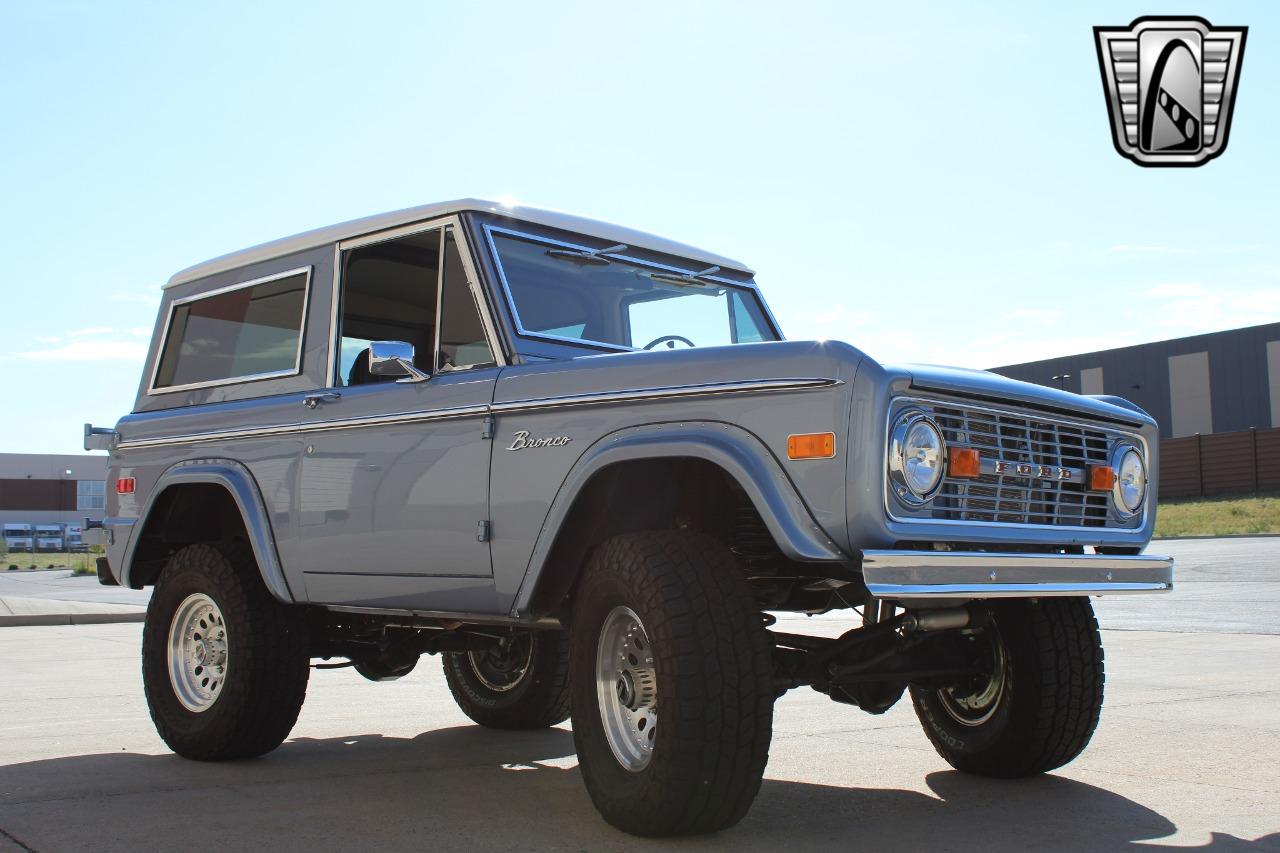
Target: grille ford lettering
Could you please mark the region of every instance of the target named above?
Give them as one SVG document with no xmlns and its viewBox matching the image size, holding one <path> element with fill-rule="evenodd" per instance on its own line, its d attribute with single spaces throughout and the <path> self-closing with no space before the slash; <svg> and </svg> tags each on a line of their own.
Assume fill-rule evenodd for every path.
<svg viewBox="0 0 1280 853">
<path fill-rule="evenodd" d="M 994 460 L 992 472 L 998 475 L 1010 475 L 1041 480 L 1072 481 L 1077 479 L 1078 472 L 1069 468 L 1054 466 L 1047 466 L 1029 463 Z"/>
<path fill-rule="evenodd" d="M 567 435 L 560 435 L 535 438 L 531 438 L 528 431 L 520 430 L 515 433 L 513 442 L 506 449 L 510 451 L 517 451 L 522 449 L 563 446 L 572 441 L 572 437 Z"/>
</svg>

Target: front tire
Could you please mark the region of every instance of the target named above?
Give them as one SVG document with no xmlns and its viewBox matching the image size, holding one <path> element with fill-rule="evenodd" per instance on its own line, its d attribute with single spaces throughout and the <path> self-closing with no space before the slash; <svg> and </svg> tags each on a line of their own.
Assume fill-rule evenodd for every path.
<svg viewBox="0 0 1280 853">
<path fill-rule="evenodd" d="M 609 823 L 635 835 L 662 836 L 713 832 L 735 824 L 748 810 L 760 786 L 771 738 L 774 695 L 771 646 L 759 609 L 737 563 L 725 547 L 708 537 L 684 530 L 619 535 L 597 547 L 575 594 L 571 628 L 571 685 L 574 738 L 584 782 L 596 808 Z"/>
<path fill-rule="evenodd" d="M 1105 679 L 1101 638 L 1088 598 L 1051 598 L 1037 601 L 1017 600 L 994 602 L 985 612 L 980 628 L 971 637 L 986 673 L 963 686 L 936 690 L 911 687 L 912 699 L 923 728 L 939 754 L 957 770 L 990 777 L 1011 778 L 1044 773 L 1069 763 L 1085 749 L 1099 721 Z"/>
<path fill-rule="evenodd" d="M 484 652 L 447 653 L 443 655 L 443 665 L 447 683 L 456 702 L 466 715 L 480 725 L 496 729 L 527 730 L 551 727 L 569 718 L 569 652 L 567 635 L 562 631 L 514 631 L 492 650 Z"/>
<path fill-rule="evenodd" d="M 150 602 L 143 631 L 142 672 L 149 709 L 159 735 L 175 753 L 194 760 L 218 760 L 253 757 L 272 751 L 290 734 L 304 699 L 310 669 L 305 624 L 297 609 L 278 603 L 264 587 L 251 552 L 244 545 L 190 545 L 174 554 L 160 576 Z"/>
</svg>

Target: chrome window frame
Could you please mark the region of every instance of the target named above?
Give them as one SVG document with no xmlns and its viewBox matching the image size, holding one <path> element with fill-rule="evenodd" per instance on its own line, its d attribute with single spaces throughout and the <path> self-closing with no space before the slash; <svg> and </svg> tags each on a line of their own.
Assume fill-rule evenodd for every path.
<svg viewBox="0 0 1280 853">
<path fill-rule="evenodd" d="M 1118 525 L 1091 526 L 943 519 L 896 514 L 894 510 L 894 500 L 906 511 L 922 511 L 928 508 L 932 498 L 918 505 L 905 504 L 894 494 L 891 498 L 890 439 L 893 421 L 906 409 L 914 405 L 925 407 L 939 404 L 965 407 L 998 415 L 1011 415 L 1019 417 L 1036 417 L 1070 426 L 1103 431 L 1112 435 L 1108 458 L 1119 444 L 1131 444 L 1139 449 L 1150 479 L 1150 447 L 1144 436 L 1120 425 L 1046 412 L 1042 410 L 1010 406 L 1003 409 L 966 399 L 913 393 L 891 397 L 886 412 L 882 486 L 884 511 L 891 521 L 901 524 L 968 526 L 979 530 L 1016 529 L 1096 533 L 1100 532 L 1141 535 L 1149 522 L 1152 502 L 1150 489 L 1144 501 L 1140 518 L 1137 513 L 1122 518 L 1116 514 L 1114 501 L 1108 492 L 1108 519 L 1119 521 Z M 932 410 L 925 408 L 923 412 L 933 418 Z M 948 475 L 945 470 L 939 488 Z M 1139 523 L 1129 527 L 1136 517 Z"/>
<path fill-rule="evenodd" d="M 492 260 L 516 334 L 530 339 L 579 345 L 619 352 L 640 352 L 644 349 L 588 339 L 564 336 L 528 330 L 522 324 L 493 235 L 496 233 L 550 246 L 587 252 L 596 251 L 591 247 L 563 241 L 507 227 L 484 223 L 482 227 Z M 785 338 L 757 284 L 733 281 L 723 276 L 699 276 L 700 280 L 711 281 L 754 294 L 778 342 Z M 638 266 L 680 274 L 696 273 L 697 269 L 684 269 L 637 258 L 621 253 L 601 253 L 601 257 L 610 258 Z"/>
<path fill-rule="evenodd" d="M 443 271 L 444 231 L 452 228 L 462 262 L 465 275 L 493 357 L 493 363 L 452 368 L 447 373 L 454 373 L 466 370 L 506 366 L 508 361 L 499 341 L 493 321 L 480 288 L 480 280 L 469 251 L 466 234 L 458 214 L 445 216 L 345 239 L 334 244 L 334 254 L 330 312 L 329 351 L 325 381 L 328 387 L 347 387 L 337 385 L 340 349 L 340 311 L 342 276 L 342 258 L 344 252 L 434 230 L 441 231 L 441 260 L 436 279 L 437 299 L 431 376 L 441 373 L 438 368 L 441 300 L 441 290 Z"/>
<path fill-rule="evenodd" d="M 165 324 L 165 330 L 156 351 L 146 394 L 152 396 L 266 380 L 301 375 L 307 327 L 307 318 L 312 292 L 314 265 L 307 265 L 175 299 L 169 303 Z M 300 275 L 305 275 L 304 296 L 299 327 L 294 367 L 289 369 L 237 376 L 229 378 L 161 387 L 155 386 L 159 371 L 169 340 L 177 307 L 240 290 Z"/>
</svg>

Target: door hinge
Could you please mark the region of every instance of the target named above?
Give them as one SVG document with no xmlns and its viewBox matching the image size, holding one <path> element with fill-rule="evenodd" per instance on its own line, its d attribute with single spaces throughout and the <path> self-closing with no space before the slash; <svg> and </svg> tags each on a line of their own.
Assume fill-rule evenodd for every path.
<svg viewBox="0 0 1280 853">
<path fill-rule="evenodd" d="M 477 542 L 488 542 L 491 538 L 491 521 L 486 519 L 478 522 L 477 529 Z"/>
<path fill-rule="evenodd" d="M 487 415 L 483 418 L 482 425 L 482 439 L 490 440 L 494 438 L 496 431 L 496 421 L 494 415 Z"/>
</svg>

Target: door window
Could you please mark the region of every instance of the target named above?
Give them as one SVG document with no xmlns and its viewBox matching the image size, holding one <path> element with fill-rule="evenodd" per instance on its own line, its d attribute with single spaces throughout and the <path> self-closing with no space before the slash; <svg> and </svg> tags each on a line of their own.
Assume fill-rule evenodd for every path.
<svg viewBox="0 0 1280 853">
<path fill-rule="evenodd" d="M 458 245 L 453 233 L 450 229 L 445 236 L 445 260 L 441 279 L 439 357 L 439 369 L 446 370 L 493 365 L 495 360 L 487 339 L 479 310 L 467 279 Z"/>
<path fill-rule="evenodd" d="M 415 367 L 430 372 L 434 346 L 437 311 L 437 295 L 440 267 L 441 229 L 435 229 L 350 250 L 344 256 L 341 282 L 338 373 L 334 385 L 357 385 L 383 381 L 393 381 L 394 377 L 375 377 L 368 372 L 368 349 L 372 341 L 401 341 L 412 344 L 415 350 Z"/>
<path fill-rule="evenodd" d="M 450 227 L 426 231 L 353 249 L 344 254 L 340 302 L 339 347 L 335 385 L 353 385 L 393 381 L 395 377 L 375 377 L 368 372 L 368 351 L 372 341 L 402 341 L 414 345 L 416 368 L 428 373 L 495 364 L 494 357 L 466 271 L 457 239 Z"/>
</svg>

